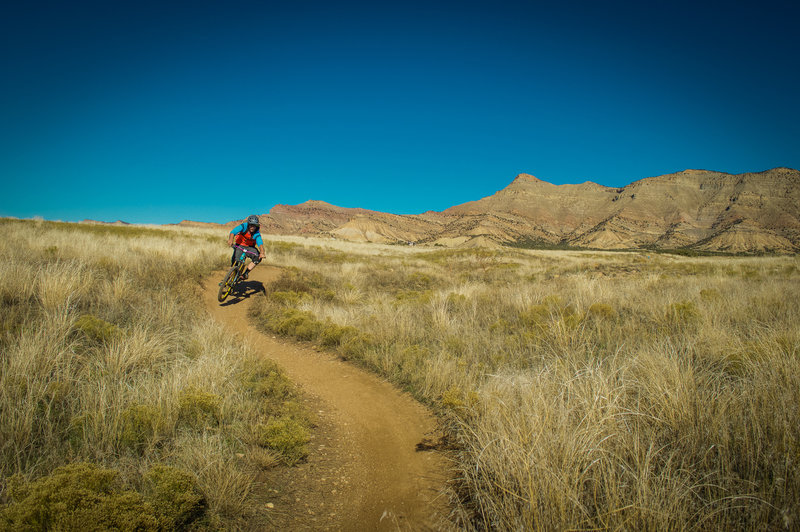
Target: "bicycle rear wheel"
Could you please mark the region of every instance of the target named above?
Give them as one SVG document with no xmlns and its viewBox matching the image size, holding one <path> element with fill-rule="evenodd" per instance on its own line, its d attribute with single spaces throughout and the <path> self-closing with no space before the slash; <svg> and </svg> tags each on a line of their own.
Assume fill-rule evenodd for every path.
<svg viewBox="0 0 800 532">
<path fill-rule="evenodd" d="M 223 302 L 231 292 L 233 287 L 234 286 L 238 276 L 238 270 L 234 265 L 227 273 L 220 286 L 218 294 L 218 301 Z"/>
</svg>

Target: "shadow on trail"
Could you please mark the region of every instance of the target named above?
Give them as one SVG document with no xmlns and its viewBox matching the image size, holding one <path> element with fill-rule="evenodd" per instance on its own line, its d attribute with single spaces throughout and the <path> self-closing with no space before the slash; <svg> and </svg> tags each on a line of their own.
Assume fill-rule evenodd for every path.
<svg viewBox="0 0 800 532">
<path fill-rule="evenodd" d="M 266 290 L 264 286 L 261 282 L 253 280 L 246 281 L 241 281 L 235 285 L 225 302 L 219 304 L 223 307 L 234 305 L 250 298 L 250 297 L 259 293 L 266 293 Z"/>
</svg>

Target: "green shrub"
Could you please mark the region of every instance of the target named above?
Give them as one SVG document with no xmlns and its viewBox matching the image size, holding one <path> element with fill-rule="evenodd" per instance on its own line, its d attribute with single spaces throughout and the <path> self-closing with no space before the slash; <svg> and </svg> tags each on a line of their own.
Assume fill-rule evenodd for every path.
<svg viewBox="0 0 800 532">
<path fill-rule="evenodd" d="M 267 245 L 270 252 L 278 253 L 282 253 L 293 252 L 300 249 L 304 249 L 302 245 L 293 243 L 278 241 L 269 241 Z"/>
<path fill-rule="evenodd" d="M 119 437 L 120 444 L 137 452 L 142 452 L 153 439 L 156 433 L 158 422 L 158 411 L 150 406 L 144 405 L 133 405 L 125 409 L 121 414 L 121 427 Z"/>
<path fill-rule="evenodd" d="M 286 309 L 278 318 L 275 323 L 274 330 L 280 334 L 292 336 L 302 340 L 313 340 L 319 332 L 322 324 L 317 320 L 311 312 L 294 309 Z"/>
<path fill-rule="evenodd" d="M 472 408 L 478 403 L 479 397 L 476 392 L 472 391 L 466 392 L 458 387 L 451 387 L 442 393 L 439 399 L 441 406 L 462 416 L 467 414 L 467 409 Z"/>
<path fill-rule="evenodd" d="M 285 375 L 280 367 L 275 362 L 265 359 L 260 359 L 247 367 L 246 372 L 243 376 L 244 385 L 245 389 L 256 395 L 274 402 L 284 401 L 293 395 L 293 386 L 291 382 Z"/>
<path fill-rule="evenodd" d="M 694 302 L 690 301 L 671 303 L 667 308 L 667 320 L 674 325 L 685 325 L 694 323 L 699 320 L 700 314 Z"/>
<path fill-rule="evenodd" d="M 331 323 L 324 326 L 320 334 L 320 341 L 323 346 L 330 347 L 340 346 L 348 338 L 357 336 L 359 333 L 356 328 L 349 326 L 341 326 Z"/>
<path fill-rule="evenodd" d="M 256 426 L 254 430 L 255 443 L 260 446 L 278 452 L 288 465 L 292 465 L 306 458 L 308 454 L 306 443 L 311 439 L 308 430 L 300 421 L 288 416 L 272 420 L 266 424 Z"/>
<path fill-rule="evenodd" d="M 156 465 L 145 474 L 144 494 L 154 511 L 161 529 L 167 531 L 181 529 L 204 514 L 206 504 L 205 498 L 201 492 L 196 479 L 192 474 L 176 468 L 164 465 Z"/>
<path fill-rule="evenodd" d="M 410 290 L 402 289 L 397 292 L 395 297 L 398 302 L 415 305 L 423 305 L 429 303 L 432 299 L 434 292 L 430 290 L 418 290 L 412 289 Z"/>
<path fill-rule="evenodd" d="M 422 291 L 433 288 L 436 283 L 436 281 L 431 275 L 418 272 L 412 272 L 407 279 L 408 286 L 412 289 Z"/>
<path fill-rule="evenodd" d="M 421 344 L 412 344 L 400 350 L 397 360 L 402 367 L 409 371 L 414 371 L 409 368 L 416 368 L 420 371 L 424 371 L 423 367 L 425 366 L 426 362 L 430 357 L 432 353 L 430 348 Z"/>
<path fill-rule="evenodd" d="M 182 392 L 179 397 L 179 420 L 184 423 L 192 427 L 198 428 L 210 425 L 216 425 L 220 417 L 220 411 L 221 399 L 218 395 L 191 388 Z"/>
<path fill-rule="evenodd" d="M 306 292 L 286 291 L 269 292 L 268 299 L 271 301 L 283 306 L 290 307 L 297 306 L 301 301 Z"/>
<path fill-rule="evenodd" d="M 565 326 L 570 329 L 574 329 L 579 326 L 582 320 L 583 320 L 583 316 L 579 313 L 576 310 L 572 305 L 566 305 L 559 309 L 558 308 L 558 313 L 562 320 Z"/>
<path fill-rule="evenodd" d="M 335 345 L 347 331 L 337 331 L 334 325 L 317 320 L 313 313 L 286 306 L 276 306 L 273 302 L 268 301 L 261 304 L 260 308 L 256 308 L 253 313 L 256 320 L 262 324 L 266 329 L 281 335 L 288 336 L 307 341 L 312 341 L 322 338 L 326 345 Z"/>
<path fill-rule="evenodd" d="M 404 290 L 411 291 L 422 292 L 430 290 L 442 284 L 441 280 L 426 273 L 416 272 L 406 273 L 403 271 L 388 267 L 378 267 L 368 269 L 362 273 L 361 278 L 364 286 L 374 289 L 381 292 L 395 292 Z"/>
<path fill-rule="evenodd" d="M 614 321 L 618 319 L 618 314 L 614 308 L 611 305 L 602 303 L 593 303 L 586 312 L 586 317 L 592 319 L 597 320 Z"/>
<path fill-rule="evenodd" d="M 442 346 L 442 350 L 456 358 L 463 356 L 467 351 L 468 347 L 463 337 L 456 335 L 448 335 L 443 339 Z M 426 353 L 429 351 L 427 350 L 421 350 L 418 348 L 414 351 Z"/>
<path fill-rule="evenodd" d="M 343 337 L 338 350 L 339 354 L 346 360 L 350 358 L 358 359 L 363 357 L 369 349 L 375 345 L 375 341 L 373 337 L 366 333 L 357 332 L 359 333 L 348 334 Z"/>
<path fill-rule="evenodd" d="M 324 298 L 328 297 L 327 293 L 331 291 L 328 283 L 320 274 L 316 273 L 302 272 L 297 268 L 292 267 L 285 269 L 280 279 L 270 284 L 268 293 L 283 292 L 292 292 L 300 294 L 304 293 L 312 296 Z"/>
<path fill-rule="evenodd" d="M 74 326 L 75 330 L 89 340 L 96 343 L 107 343 L 118 337 L 120 333 L 120 329 L 116 326 L 98 317 L 91 314 L 84 314 L 77 319 Z"/>
<path fill-rule="evenodd" d="M 536 328 L 544 326 L 551 318 L 551 309 L 546 304 L 536 304 L 520 312 L 518 317 L 521 324 L 526 328 Z"/>
<path fill-rule="evenodd" d="M 135 491 L 124 489 L 119 481 L 117 472 L 87 463 L 76 463 L 56 469 L 52 474 L 32 482 L 27 482 L 20 476 L 9 478 L 8 487 L 11 503 L 0 511 L 0 528 L 7 530 L 70 530 L 93 531 L 118 530 L 158 530 L 158 523 L 152 507 Z"/>
<path fill-rule="evenodd" d="M 459 388 L 453 387 L 441 393 L 440 402 L 442 406 L 448 409 L 457 409 L 466 405 L 463 399 L 463 392 Z"/>
<path fill-rule="evenodd" d="M 294 308 L 273 308 L 267 305 L 256 313 L 256 318 L 270 331 L 283 335 L 292 336 L 306 340 L 312 339 L 317 331 L 320 324 L 311 313 L 298 310 Z"/>
</svg>

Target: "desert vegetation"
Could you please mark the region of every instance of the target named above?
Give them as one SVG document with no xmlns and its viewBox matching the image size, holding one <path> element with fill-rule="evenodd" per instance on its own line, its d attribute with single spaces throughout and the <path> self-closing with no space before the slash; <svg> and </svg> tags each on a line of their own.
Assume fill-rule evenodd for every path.
<svg viewBox="0 0 800 532">
<path fill-rule="evenodd" d="M 297 400 L 297 393 L 278 367 L 260 357 L 200 312 L 199 281 L 228 260 L 223 234 L 175 228 L 120 227 L 0 219 L 0 513 L 0 530 L 91 530 L 124 529 L 151 530 L 268 528 L 268 514 L 260 510 L 265 490 L 260 484 L 263 471 L 279 463 L 291 464 L 305 457 L 310 421 Z"/>
<path fill-rule="evenodd" d="M 618 253 L 553 250 L 464 250 L 355 244 L 283 236 L 269 241 L 267 262 L 283 267 L 285 274 L 254 302 L 253 320 L 265 329 L 320 345 L 392 379 L 440 412 L 447 432 L 440 446 L 452 453 L 456 476 L 453 484 L 454 520 L 467 529 L 745 529 L 790 529 L 800 527 L 800 327 L 800 260 L 796 257 L 686 257 L 645 252 Z M 268 513 L 259 512 L 262 472 L 275 464 L 293 464 L 305 457 L 310 424 L 284 374 L 214 324 L 200 310 L 199 281 L 227 261 L 221 235 L 212 231 L 1 220 L 0 255 L 0 529 L 138 528 L 145 530 L 268 527 Z"/>
<path fill-rule="evenodd" d="M 752 257 L 682 257 L 669 254 L 514 250 L 449 250 L 338 243 L 287 237 L 270 242 L 268 261 L 284 267 L 286 272 L 253 307 L 254 320 L 265 329 L 322 345 L 391 379 L 443 413 L 448 428 L 444 447 L 455 448 L 454 516 L 464 528 L 514 530 L 751 530 L 797 528 L 800 524 L 800 261 L 796 256 Z"/>
</svg>

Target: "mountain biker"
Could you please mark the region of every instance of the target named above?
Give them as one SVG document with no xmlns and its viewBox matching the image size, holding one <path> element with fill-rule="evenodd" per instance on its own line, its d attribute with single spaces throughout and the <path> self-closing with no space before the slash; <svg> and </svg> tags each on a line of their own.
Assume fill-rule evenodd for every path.
<svg viewBox="0 0 800 532">
<path fill-rule="evenodd" d="M 260 222 L 258 216 L 254 215 L 250 215 L 243 223 L 235 227 L 228 235 L 228 245 L 232 247 L 235 243 L 245 249 L 251 256 L 252 261 L 248 266 L 244 274 L 243 279 L 247 279 L 249 274 L 260 261 L 265 258 L 264 246 L 260 233 Z M 231 259 L 231 266 L 244 251 L 239 247 L 235 247 Z"/>
</svg>

